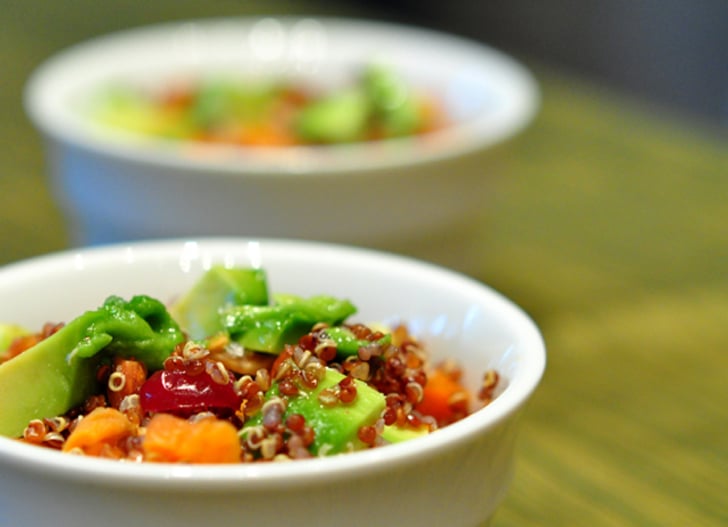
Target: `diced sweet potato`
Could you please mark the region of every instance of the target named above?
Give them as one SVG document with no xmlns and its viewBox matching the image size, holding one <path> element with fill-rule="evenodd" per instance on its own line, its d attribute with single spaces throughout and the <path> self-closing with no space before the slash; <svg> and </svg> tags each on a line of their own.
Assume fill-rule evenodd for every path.
<svg viewBox="0 0 728 527">
<path fill-rule="evenodd" d="M 70 451 L 78 449 L 88 455 L 110 457 L 121 457 L 123 452 L 120 445 L 124 440 L 135 433 L 135 427 L 124 414 L 113 408 L 100 407 L 95 409 L 81 420 L 63 445 L 63 451 Z"/>
<path fill-rule="evenodd" d="M 464 417 L 468 412 L 469 398 L 468 392 L 456 378 L 448 372 L 438 368 L 428 374 L 427 383 L 424 388 L 422 401 L 417 405 L 416 409 L 423 414 L 433 416 L 441 427 Z"/>
<path fill-rule="evenodd" d="M 148 424 L 142 445 L 146 461 L 165 462 L 198 463 L 235 463 L 240 462 L 240 445 L 236 429 L 233 425 L 228 422 L 214 418 L 208 418 L 193 422 L 168 414 L 160 413 L 154 416 Z"/>
</svg>

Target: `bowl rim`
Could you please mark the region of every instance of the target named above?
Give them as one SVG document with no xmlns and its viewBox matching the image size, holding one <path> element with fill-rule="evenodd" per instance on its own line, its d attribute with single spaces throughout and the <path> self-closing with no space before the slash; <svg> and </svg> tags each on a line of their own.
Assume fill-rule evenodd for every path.
<svg viewBox="0 0 728 527">
<path fill-rule="evenodd" d="M 164 22 L 128 28 L 91 38 L 60 50 L 44 60 L 29 76 L 23 92 L 23 104 L 30 119 L 42 133 L 62 143 L 120 160 L 180 169 L 201 168 L 220 174 L 238 174 L 243 171 L 248 176 L 313 176 L 332 172 L 354 174 L 385 168 L 420 165 L 470 154 L 481 149 L 505 142 L 525 128 L 534 117 L 540 104 L 540 91 L 536 80 L 527 68 L 511 56 L 484 43 L 461 36 L 423 27 L 383 21 L 329 16 L 215 17 Z M 494 119 L 476 118 L 466 123 L 418 136 L 340 145 L 248 148 L 225 145 L 209 145 L 190 148 L 192 155 L 181 155 L 178 143 L 130 134 L 119 141 L 123 133 L 101 133 L 83 117 L 63 107 L 56 98 L 57 80 L 63 76 L 64 68 L 78 60 L 85 60 L 97 45 L 121 46 L 140 36 L 167 34 L 185 26 L 193 25 L 205 30 L 237 24 L 246 28 L 264 19 L 274 19 L 287 26 L 306 20 L 315 20 L 325 28 L 371 29 L 401 36 L 412 43 L 421 39 L 442 43 L 465 55 L 477 55 L 483 66 L 495 71 L 508 103 L 497 111 Z"/>
<path fill-rule="evenodd" d="M 0 286 L 20 277 L 40 273 L 53 273 L 60 263 L 71 269 L 81 256 L 91 265 L 129 263 L 130 251 L 134 251 L 135 261 L 167 259 L 179 256 L 184 247 L 194 244 L 204 253 L 226 245 L 231 247 L 252 246 L 270 248 L 274 251 L 301 251 L 305 254 L 334 254 L 342 258 L 365 259 L 368 265 L 395 266 L 430 279 L 444 280 L 457 291 L 467 290 L 479 302 L 493 304 L 504 319 L 515 325 L 523 341 L 524 359 L 519 361 L 518 372 L 499 396 L 485 408 L 477 411 L 460 421 L 438 430 L 430 435 L 383 447 L 335 456 L 302 460 L 286 463 L 223 465 L 185 465 L 162 463 L 128 463 L 89 457 L 79 457 L 22 443 L 6 437 L 0 437 L 0 465 L 21 467 L 25 471 L 42 472 L 46 477 L 58 476 L 66 480 L 95 481 L 104 485 L 203 491 L 222 490 L 240 490 L 251 491 L 319 484 L 387 470 L 394 464 L 407 465 L 426 459 L 430 453 L 465 442 L 499 425 L 522 410 L 541 380 L 546 366 L 546 349 L 541 333 L 531 318 L 522 309 L 500 293 L 476 279 L 431 263 L 376 250 L 330 243 L 268 238 L 201 237 L 196 239 L 174 239 L 119 243 L 89 248 L 65 250 L 0 266 Z"/>
</svg>

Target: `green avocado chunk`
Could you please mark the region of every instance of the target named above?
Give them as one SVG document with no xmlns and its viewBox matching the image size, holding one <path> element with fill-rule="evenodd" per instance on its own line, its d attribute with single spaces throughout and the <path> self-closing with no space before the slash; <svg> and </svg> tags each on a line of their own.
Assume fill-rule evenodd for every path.
<svg viewBox="0 0 728 527">
<path fill-rule="evenodd" d="M 321 322 L 331 325 L 339 324 L 356 312 L 356 308 L 348 301 L 322 295 L 304 298 L 294 295 L 279 294 L 274 297 L 274 304 L 266 306 L 244 305 L 230 307 L 223 309 L 223 325 L 233 339 L 249 350 L 276 354 L 280 352 L 286 344 L 294 344 L 317 323 Z"/>
<path fill-rule="evenodd" d="M 416 428 L 405 426 L 389 425 L 391 426 L 385 426 L 381 436 L 387 443 L 396 443 L 424 436 L 429 433 L 427 427 L 422 427 Z"/>
<path fill-rule="evenodd" d="M 357 355 L 360 348 L 371 346 L 379 346 L 387 344 L 391 342 L 391 334 L 386 334 L 378 340 L 374 341 L 370 341 L 363 339 L 358 339 L 350 329 L 342 326 L 333 326 L 324 331 L 332 341 L 336 344 L 337 350 L 337 354 L 342 357 Z"/>
<path fill-rule="evenodd" d="M 422 124 L 422 118 L 416 100 L 405 82 L 394 74 L 391 70 L 380 65 L 371 65 L 364 73 L 362 82 L 371 101 L 373 117 L 377 120 L 385 137 L 393 137 L 413 135 Z"/>
<path fill-rule="evenodd" d="M 313 103 L 299 112 L 295 122 L 295 129 L 299 136 L 305 141 L 316 143 L 342 143 L 358 141 L 364 139 L 370 112 L 370 102 L 365 92 L 360 89 L 355 88 L 348 90 L 338 91 Z"/>
<path fill-rule="evenodd" d="M 262 269 L 246 268 L 227 268 L 217 265 L 206 271 L 187 293 L 171 306 L 170 313 L 192 340 L 199 340 L 209 337 L 224 330 L 220 312 L 223 308 L 240 305 L 267 305 L 269 300 L 266 274 Z"/>
<path fill-rule="evenodd" d="M 87 312 L 73 320 L 49 337 L 15 357 L 0 365 L 0 435 L 18 437 L 31 420 L 60 415 L 84 401 L 95 389 L 97 384 L 95 372 L 101 361 L 112 356 L 133 357 L 143 362 L 150 371 L 161 368 L 164 361 L 183 338 L 183 334 L 162 303 L 150 297 L 141 295 L 127 301 L 115 296 L 109 297 L 99 309 Z"/>
<path fill-rule="evenodd" d="M 346 376 L 328 367 L 324 377 L 315 389 L 301 393 L 296 396 L 289 396 L 286 410 L 283 417 L 284 421 L 289 415 L 297 413 L 303 415 L 308 425 L 312 427 L 315 433 L 315 438 L 310 450 L 313 455 L 331 455 L 364 448 L 358 437 L 358 430 L 363 426 L 374 425 L 386 406 L 384 395 L 362 381 L 354 380 L 358 395 L 352 403 L 339 403 L 333 406 L 327 406 L 321 403 L 318 397 L 321 392 L 338 384 Z M 243 439 L 250 426 L 261 424 L 262 416 L 259 412 L 246 423 L 241 432 Z M 274 383 L 267 395 L 268 399 L 279 395 L 278 386 Z"/>
<path fill-rule="evenodd" d="M 196 129 L 204 130 L 220 126 L 232 121 L 248 124 L 261 121 L 271 112 L 273 107 L 279 99 L 281 87 L 273 83 L 258 83 L 249 81 L 243 84 L 232 78 L 210 78 L 201 80 L 192 104 L 190 120 Z"/>
</svg>

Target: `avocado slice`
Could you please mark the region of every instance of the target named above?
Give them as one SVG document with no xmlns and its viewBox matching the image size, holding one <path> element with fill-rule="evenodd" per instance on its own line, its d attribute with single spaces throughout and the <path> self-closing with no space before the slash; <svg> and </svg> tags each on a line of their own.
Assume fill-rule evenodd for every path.
<svg viewBox="0 0 728 527">
<path fill-rule="evenodd" d="M 385 137 L 394 137 L 412 135 L 422 126 L 422 118 L 417 101 L 404 81 L 397 76 L 389 69 L 381 65 L 370 65 L 364 73 L 362 82 L 372 103 L 372 114 L 380 126 Z"/>
<path fill-rule="evenodd" d="M 254 305 L 240 305 L 222 309 L 224 327 L 233 339 L 247 349 L 260 352 L 278 354 L 286 344 L 294 344 L 317 323 L 321 322 L 331 325 L 339 324 L 356 312 L 356 308 L 348 301 L 324 295 L 320 295 L 304 298 L 289 294 L 277 294 L 273 305 L 264 306 Z"/>
<path fill-rule="evenodd" d="M 388 426 L 385 426 L 381 436 L 385 441 L 391 444 L 405 441 L 428 435 L 429 431 L 427 427 L 420 427 L 416 428 L 404 426 L 392 425 Z"/>
<path fill-rule="evenodd" d="M 387 334 L 375 341 L 371 341 L 364 339 L 358 339 L 349 328 L 342 326 L 332 326 L 324 331 L 332 341 L 333 340 L 337 348 L 337 353 L 341 358 L 357 355 L 360 348 L 370 346 L 382 346 L 391 343 L 392 338 L 391 334 Z"/>
<path fill-rule="evenodd" d="M 79 404 L 92 393 L 97 386 L 95 372 L 99 362 L 99 358 L 68 360 L 68 354 L 78 343 L 82 335 L 82 328 L 77 324 L 69 324 L 56 333 L 10 360 L 0 365 L 0 384 L 3 394 L 0 398 L 0 435 L 18 438 L 31 420 L 60 415 Z"/>
<path fill-rule="evenodd" d="M 319 401 L 318 397 L 321 392 L 338 384 L 346 376 L 333 369 L 327 367 L 325 375 L 316 388 L 302 393 L 296 396 L 289 396 L 286 410 L 283 416 L 284 420 L 290 415 L 296 413 L 303 415 L 307 424 L 315 430 L 315 439 L 309 450 L 315 455 L 330 455 L 360 449 L 364 446 L 358 438 L 358 431 L 360 427 L 374 424 L 380 416 L 386 405 L 385 396 L 358 379 L 354 381 L 357 389 L 357 397 L 352 403 L 346 404 L 342 403 L 327 407 Z M 259 413 L 247 421 L 242 431 L 243 437 L 248 426 L 259 425 L 262 421 L 262 415 Z M 274 384 L 267 394 L 268 398 L 279 395 L 277 384 Z"/>
<path fill-rule="evenodd" d="M 343 143 L 359 141 L 364 138 L 370 114 L 370 102 L 364 90 L 353 88 L 336 92 L 324 97 L 301 110 L 297 116 L 294 126 L 297 133 L 304 141 L 315 143 Z"/>
<path fill-rule="evenodd" d="M 170 307 L 170 313 L 192 340 L 204 339 L 222 331 L 223 327 L 220 310 L 227 307 L 246 304 L 251 305 L 268 305 L 268 292 L 266 274 L 262 269 L 246 268 L 226 268 L 217 264 L 206 271 L 187 293 Z"/>
<path fill-rule="evenodd" d="M 55 333 L 13 358 L 0 365 L 0 385 L 2 392 L 0 399 L 0 435 L 18 438 L 31 420 L 61 415 L 82 402 L 97 389 L 96 370 L 101 361 L 112 356 L 134 357 L 144 363 L 150 371 L 161 368 L 164 361 L 183 338 L 183 334 L 160 301 L 140 294 L 127 301 L 115 296 L 109 297 L 99 309 L 87 312 L 74 319 Z"/>
</svg>

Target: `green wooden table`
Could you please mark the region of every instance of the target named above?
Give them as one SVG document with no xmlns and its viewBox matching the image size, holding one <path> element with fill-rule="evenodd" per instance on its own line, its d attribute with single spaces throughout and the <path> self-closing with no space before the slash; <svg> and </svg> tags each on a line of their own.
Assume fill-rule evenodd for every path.
<svg viewBox="0 0 728 527">
<path fill-rule="evenodd" d="M 713 130 L 639 106 L 600 88 L 533 64 L 543 89 L 543 108 L 533 126 L 513 143 L 483 223 L 475 226 L 480 238 L 473 250 L 476 276 L 521 304 L 541 326 L 550 353 L 547 374 L 524 416 L 518 451 L 518 463 L 512 489 L 494 521 L 495 527 L 564 526 L 703 526 L 728 524 L 728 142 L 724 130 Z M 106 16 L 97 2 L 45 3 L 38 0 L 14 4 L 0 22 L 0 59 L 4 67 L 0 129 L 0 264 L 68 247 L 68 232 L 47 186 L 41 142 L 22 112 L 20 94 L 23 81 L 35 64 L 56 49 L 86 37 L 138 23 L 188 16 L 261 13 L 265 3 L 168 1 L 115 3 L 118 14 Z M 278 12 L 295 12 L 294 4 L 278 3 Z"/>
</svg>

